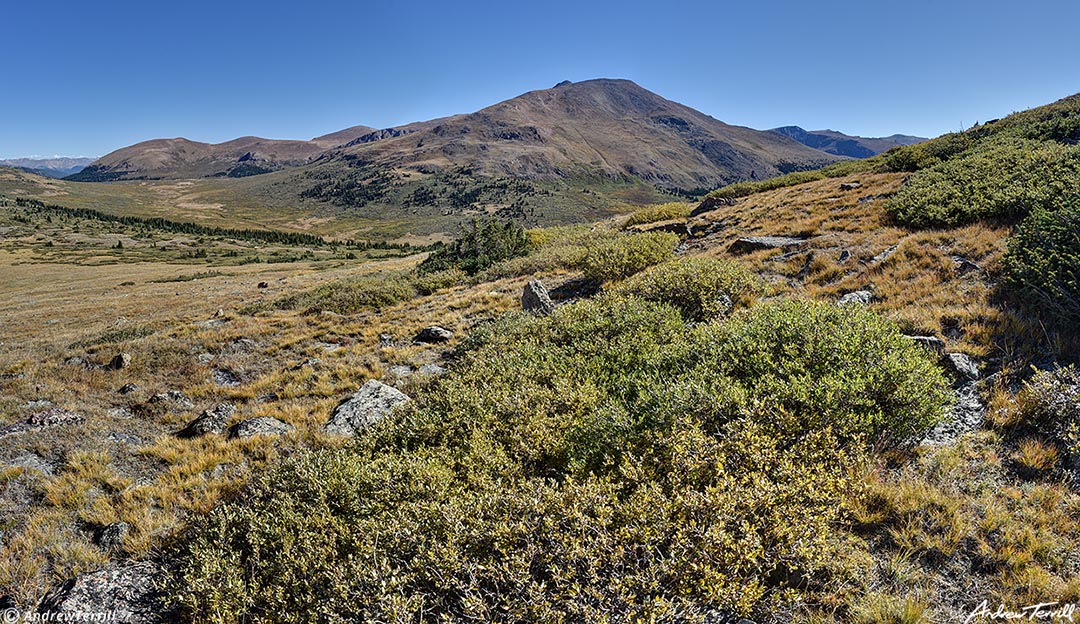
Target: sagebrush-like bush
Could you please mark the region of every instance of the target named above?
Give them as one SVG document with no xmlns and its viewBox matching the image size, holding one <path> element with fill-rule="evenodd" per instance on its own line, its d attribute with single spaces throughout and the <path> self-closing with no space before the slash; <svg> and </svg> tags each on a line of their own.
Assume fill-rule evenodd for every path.
<svg viewBox="0 0 1080 624">
<path fill-rule="evenodd" d="M 915 174 L 889 201 L 888 210 L 899 223 L 915 227 L 957 226 L 983 219 L 1015 220 L 1040 207 L 1048 206 L 1063 194 L 1075 192 L 1080 186 L 1080 149 L 1052 142 L 1002 137 L 994 141 L 989 141 Z"/>
<path fill-rule="evenodd" d="M 412 280 L 414 276 L 404 273 L 383 273 L 328 283 L 306 291 L 285 297 L 275 302 L 276 307 L 284 309 L 300 309 L 314 311 L 326 311 L 342 314 L 351 314 L 370 309 L 378 309 L 394 305 L 413 298 L 418 294 Z"/>
<path fill-rule="evenodd" d="M 680 239 L 677 235 L 665 232 L 647 232 L 621 235 L 613 238 L 602 239 L 590 245 L 581 265 L 586 278 L 600 282 L 623 279 L 665 260 L 671 256 Z"/>
<path fill-rule="evenodd" d="M 1021 395 L 1022 419 L 1019 425 L 1050 441 L 1060 447 L 1070 461 L 1080 464 L 1080 370 L 1071 366 L 1051 371 L 1040 371 L 1028 381 Z"/>
<path fill-rule="evenodd" d="M 612 292 L 631 295 L 647 300 L 667 303 L 677 308 L 686 320 L 700 321 L 721 316 L 738 304 L 747 304 L 754 293 L 760 290 L 760 280 L 742 265 L 733 261 L 689 257 L 670 260 L 645 270 L 620 283 Z"/>
<path fill-rule="evenodd" d="M 1050 205 L 1038 208 L 1019 225 L 1010 241 L 1004 261 L 1004 286 L 1019 300 L 1045 317 L 1056 321 L 1063 327 L 1074 330 L 1080 322 L 1080 202 L 1075 195 L 1055 201 Z"/>
<path fill-rule="evenodd" d="M 548 317 L 514 313 L 484 327 L 461 345 L 458 366 L 414 404 L 396 413 L 343 450 L 301 453 L 254 481 L 242 497 L 215 510 L 199 523 L 182 554 L 176 596 L 196 620 L 213 622 L 408 621 L 697 621 L 714 608 L 744 614 L 767 609 L 797 590 L 783 580 L 820 568 L 832 555 L 830 535 L 860 457 L 874 440 L 903 438 L 939 416 L 945 382 L 924 354 L 871 312 L 806 303 L 763 306 L 690 330 L 673 307 L 628 296 L 610 296 L 562 307 Z"/>
</svg>

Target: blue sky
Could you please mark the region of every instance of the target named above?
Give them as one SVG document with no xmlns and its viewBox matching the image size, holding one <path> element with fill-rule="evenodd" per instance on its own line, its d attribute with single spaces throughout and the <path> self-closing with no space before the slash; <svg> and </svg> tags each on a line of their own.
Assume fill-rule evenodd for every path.
<svg viewBox="0 0 1080 624">
<path fill-rule="evenodd" d="M 372 2 L 219 2 L 189 1 L 9 2 L 0 12 L 0 158 L 33 155 L 98 155 L 144 139 L 180 136 L 212 143 L 248 134 L 276 138 L 308 138 L 358 124 L 382 127 L 474 110 L 530 90 L 597 77 L 626 78 L 729 123 L 764 128 L 790 124 L 877 136 L 896 132 L 932 136 L 1080 92 L 1080 2 L 828 1 L 786 2 L 600 2 L 551 0 L 530 3 L 450 1 Z"/>
</svg>

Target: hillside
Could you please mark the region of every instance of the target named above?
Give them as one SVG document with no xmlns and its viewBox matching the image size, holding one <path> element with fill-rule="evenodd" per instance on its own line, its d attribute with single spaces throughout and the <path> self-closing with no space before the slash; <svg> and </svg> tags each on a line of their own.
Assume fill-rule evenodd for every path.
<svg viewBox="0 0 1080 624">
<path fill-rule="evenodd" d="M 871 138 L 847 135 L 833 130 L 808 131 L 798 126 L 786 126 L 772 129 L 771 131 L 793 139 L 806 146 L 826 152 L 831 154 L 855 158 L 867 158 L 887 151 L 892 148 L 919 143 L 928 140 L 924 138 L 899 134 L 895 134 L 887 137 Z"/>
<path fill-rule="evenodd" d="M 357 126 L 304 141 L 263 139 L 258 137 L 243 137 L 217 144 L 202 143 L 182 138 L 150 140 L 120 149 L 103 156 L 67 179 L 74 181 L 94 182 L 139 179 L 184 179 L 208 177 L 243 177 L 303 165 L 326 150 L 346 143 L 373 130 L 364 126 Z"/>
<path fill-rule="evenodd" d="M 91 158 L 73 158 L 60 157 L 47 159 L 37 158 L 0 159 L 0 167 L 15 167 L 33 173 L 49 177 L 60 178 L 77 173 L 95 160 Z"/>
</svg>

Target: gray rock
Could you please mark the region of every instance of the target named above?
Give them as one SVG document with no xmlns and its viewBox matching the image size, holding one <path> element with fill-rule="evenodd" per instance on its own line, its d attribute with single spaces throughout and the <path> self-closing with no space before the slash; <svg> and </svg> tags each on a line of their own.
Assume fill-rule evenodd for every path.
<svg viewBox="0 0 1080 624">
<path fill-rule="evenodd" d="M 132 362 L 132 356 L 127 353 L 119 353 L 113 357 L 107 367 L 112 370 L 120 370 L 129 367 Z"/>
<path fill-rule="evenodd" d="M 175 390 L 170 390 L 163 393 L 158 393 L 150 397 L 148 402 L 152 404 L 164 403 L 172 407 L 184 410 L 194 409 L 194 405 L 183 392 Z"/>
<path fill-rule="evenodd" d="M 34 453 L 25 453 L 20 455 L 10 462 L 9 467 L 18 468 L 35 471 L 47 475 L 53 475 L 57 465 Z"/>
<path fill-rule="evenodd" d="M 207 365 L 211 363 L 215 358 L 214 354 L 208 353 L 200 353 L 196 355 L 196 360 L 199 364 L 203 365 Z"/>
<path fill-rule="evenodd" d="M 977 271 L 981 272 L 982 270 L 981 266 L 961 256 L 952 256 L 951 258 L 958 274 L 963 275 L 972 271 Z"/>
<path fill-rule="evenodd" d="M 145 441 L 141 438 L 131 434 L 120 432 L 110 432 L 107 437 L 110 441 L 122 444 L 126 444 L 132 446 L 141 446 Z"/>
<path fill-rule="evenodd" d="M 296 429 L 291 425 L 273 417 L 263 416 L 242 421 L 233 426 L 229 432 L 229 437 L 236 439 L 246 439 L 261 435 L 268 436 L 277 436 L 285 434 Z"/>
<path fill-rule="evenodd" d="M 54 407 L 35 413 L 25 420 L 0 427 L 0 437 L 4 437 L 48 428 L 64 426 L 72 426 L 81 424 L 86 420 L 82 415 L 59 408 Z"/>
<path fill-rule="evenodd" d="M 52 621 L 78 621 L 79 614 L 107 612 L 114 612 L 114 621 L 132 624 L 154 624 L 171 620 L 172 615 L 166 607 L 162 590 L 165 579 L 165 572 L 153 562 L 139 562 L 83 574 L 71 579 L 48 593 L 36 609 L 39 614 L 48 614 Z"/>
<path fill-rule="evenodd" d="M 864 306 L 868 305 L 873 301 L 874 297 L 873 292 L 866 290 L 859 290 L 845 294 L 838 300 L 837 304 L 841 306 L 852 305 L 860 305 Z"/>
<path fill-rule="evenodd" d="M 93 369 L 94 365 L 84 358 L 78 356 L 75 356 L 64 359 L 64 365 L 87 369 Z"/>
<path fill-rule="evenodd" d="M 967 382 L 954 391 L 955 401 L 944 420 L 926 435 L 923 441 L 925 445 L 938 446 L 952 443 L 963 434 L 978 429 L 982 424 L 987 410 L 980 397 L 979 386 L 978 382 Z"/>
<path fill-rule="evenodd" d="M 972 381 L 978 380 L 980 376 L 978 367 L 972 359 L 965 354 L 959 353 L 946 353 L 945 360 L 951 370 L 957 374 L 960 378 Z"/>
<path fill-rule="evenodd" d="M 738 239 L 729 246 L 728 251 L 732 253 L 739 254 L 747 253 L 767 249 L 782 249 L 787 250 L 800 247 L 806 242 L 806 239 L 781 236 L 754 236 L 752 237 L 744 237 Z"/>
<path fill-rule="evenodd" d="M 383 333 L 379 335 L 380 346 L 385 347 L 390 347 L 394 346 L 394 336 L 387 333 Z"/>
<path fill-rule="evenodd" d="M 396 365 L 389 367 L 387 371 L 388 375 L 399 378 L 409 377 L 413 373 L 413 369 L 407 365 Z"/>
<path fill-rule="evenodd" d="M 415 341 L 423 343 L 439 343 L 448 341 L 452 338 L 453 332 L 438 326 L 431 326 L 423 328 L 416 336 Z"/>
<path fill-rule="evenodd" d="M 944 353 L 945 345 L 944 341 L 939 338 L 932 336 L 907 336 L 912 341 L 936 354 L 941 355 Z"/>
<path fill-rule="evenodd" d="M 542 314 L 550 314 L 554 311 L 555 307 L 546 288 L 540 280 L 532 280 L 524 288 L 521 300 L 523 310 L 529 312 L 534 312 Z"/>
<path fill-rule="evenodd" d="M 124 540 L 130 531 L 130 525 L 124 522 L 118 522 L 103 527 L 98 533 L 96 537 L 96 543 L 103 548 L 107 549 L 116 549 L 121 547 Z"/>
<path fill-rule="evenodd" d="M 135 384 L 129 383 L 120 387 L 117 391 L 118 394 L 130 394 L 137 391 L 140 388 Z"/>
<path fill-rule="evenodd" d="M 301 370 L 305 368 L 313 368 L 320 364 L 321 360 L 318 358 L 309 358 L 304 361 L 292 367 L 292 371 L 297 371 Z"/>
<path fill-rule="evenodd" d="M 898 249 L 899 245 L 898 244 L 889 247 L 882 252 L 871 259 L 871 264 L 879 264 L 883 262 L 893 255 Z"/>
<path fill-rule="evenodd" d="M 848 183 L 841 183 L 839 188 L 843 191 L 855 190 L 862 187 L 861 183 L 857 182 L 850 182 Z"/>
<path fill-rule="evenodd" d="M 38 399 L 36 400 L 28 401 L 22 406 L 28 410 L 41 410 L 46 409 L 54 405 L 52 401 L 45 399 Z"/>
<path fill-rule="evenodd" d="M 214 369 L 212 376 L 215 384 L 222 387 L 238 387 L 241 383 L 241 378 L 234 372 L 227 369 Z"/>
<path fill-rule="evenodd" d="M 442 375 L 446 372 L 445 368 L 436 364 L 425 364 L 420 366 L 417 372 L 420 376 L 427 377 Z"/>
<path fill-rule="evenodd" d="M 841 251 L 838 261 L 842 263 L 847 261 L 851 256 L 850 251 L 845 249 Z"/>
<path fill-rule="evenodd" d="M 131 408 L 124 406 L 115 406 L 108 409 L 106 413 L 111 417 L 115 418 L 128 419 L 133 418 L 135 415 Z"/>
<path fill-rule="evenodd" d="M 190 438 L 210 434 L 220 434 L 226 431 L 226 424 L 235 412 L 235 406 L 229 403 L 223 403 L 205 411 L 197 418 L 189 423 L 184 429 L 177 433 L 178 437 Z"/>
<path fill-rule="evenodd" d="M 353 435 L 383 419 L 392 409 L 411 400 L 408 396 L 394 388 L 375 380 L 369 380 L 352 396 L 336 408 L 332 416 L 325 426 L 326 432 L 335 435 Z"/>
</svg>

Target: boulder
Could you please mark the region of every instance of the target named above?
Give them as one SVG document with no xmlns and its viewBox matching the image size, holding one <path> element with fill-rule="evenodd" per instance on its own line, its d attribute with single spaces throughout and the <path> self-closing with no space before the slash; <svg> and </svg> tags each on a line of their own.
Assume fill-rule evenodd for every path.
<svg viewBox="0 0 1080 624">
<path fill-rule="evenodd" d="M 233 426 L 229 431 L 229 438 L 234 439 L 246 439 L 261 435 L 268 436 L 279 436 L 290 432 L 296 429 L 291 425 L 272 417 L 263 416 L 242 421 Z"/>
<path fill-rule="evenodd" d="M 383 419 L 393 408 L 411 401 L 408 396 L 394 388 L 375 380 L 369 380 L 353 395 L 337 407 L 325 427 L 326 432 L 335 435 L 353 435 Z"/>
<path fill-rule="evenodd" d="M 861 183 L 857 182 L 849 182 L 847 183 L 841 183 L 839 188 L 843 191 L 855 190 L 862 187 Z"/>
<path fill-rule="evenodd" d="M 718 197 L 706 197 L 701 204 L 692 210 L 690 216 L 695 217 L 723 206 L 736 206 L 737 200 L 733 198 L 730 199 Z"/>
<path fill-rule="evenodd" d="M 728 251 L 732 253 L 739 254 L 748 253 L 761 250 L 770 249 L 781 249 L 788 250 L 797 248 L 803 245 L 807 239 L 782 236 L 753 236 L 739 238 L 729 246 Z"/>
<path fill-rule="evenodd" d="M 223 403 L 205 411 L 197 418 L 189 423 L 184 429 L 177 433 L 178 437 L 190 438 L 210 434 L 220 434 L 225 432 L 226 424 L 235 412 L 235 406 L 230 403 Z"/>
<path fill-rule="evenodd" d="M 265 281 L 263 281 L 258 283 L 257 287 L 260 289 L 264 289 L 269 288 L 269 283 Z"/>
<path fill-rule="evenodd" d="M 540 280 L 532 280 L 524 288 L 521 300 L 523 310 L 529 312 L 534 312 L 545 315 L 550 314 L 554 311 L 555 307 L 546 288 Z"/>
<path fill-rule="evenodd" d="M 37 608 L 38 614 L 49 617 L 51 621 L 78 621 L 83 614 L 112 612 L 115 618 L 123 614 L 124 618 L 115 620 L 135 624 L 154 624 L 171 620 L 172 616 L 165 604 L 165 597 L 162 589 L 165 579 L 165 573 L 158 565 L 148 562 L 138 562 L 87 573 L 71 579 L 48 593 Z"/>
<path fill-rule="evenodd" d="M 965 354 L 959 353 L 945 353 L 945 361 L 948 366 L 959 378 L 974 381 L 979 379 L 980 375 L 978 367 L 972 359 Z"/>
<path fill-rule="evenodd" d="M 107 367 L 112 370 L 118 370 L 126 368 L 130 366 L 132 362 L 132 356 L 127 353 L 119 353 L 113 357 Z"/>
<path fill-rule="evenodd" d="M 215 384 L 221 387 L 236 387 L 241 385 L 241 378 L 233 371 L 226 369 L 214 369 L 212 372 L 212 376 Z"/>
<path fill-rule="evenodd" d="M 193 409 L 194 405 L 183 392 L 175 390 L 170 390 L 165 392 L 156 394 L 150 397 L 147 403 L 154 404 L 165 404 L 179 409 L 186 410 Z"/>
<path fill-rule="evenodd" d="M 138 391 L 138 386 L 132 383 L 128 383 L 120 387 L 117 391 L 118 394 L 129 394 Z"/>
<path fill-rule="evenodd" d="M 906 336 L 919 345 L 938 355 L 942 355 L 944 353 L 945 345 L 944 341 L 939 338 L 932 336 Z"/>
<path fill-rule="evenodd" d="M 866 290 L 859 290 L 845 294 L 838 300 L 837 304 L 841 306 L 852 305 L 860 305 L 864 306 L 868 305 L 873 301 L 874 297 L 873 292 Z"/>
<path fill-rule="evenodd" d="M 422 343 L 440 343 L 449 341 L 454 333 L 439 326 L 429 326 L 424 328 L 416 335 L 415 340 Z"/>
</svg>

